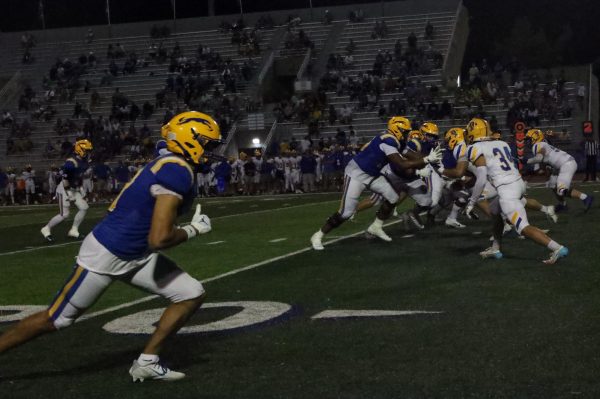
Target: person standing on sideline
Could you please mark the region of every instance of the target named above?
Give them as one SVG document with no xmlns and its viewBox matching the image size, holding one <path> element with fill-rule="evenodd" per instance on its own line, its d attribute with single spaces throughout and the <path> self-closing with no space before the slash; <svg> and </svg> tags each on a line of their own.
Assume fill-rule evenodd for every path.
<svg viewBox="0 0 600 399">
<path fill-rule="evenodd" d="M 597 181 L 596 172 L 596 168 L 598 156 L 599 148 L 598 142 L 591 137 L 588 137 L 584 143 L 586 159 L 586 176 L 584 181 Z"/>
</svg>

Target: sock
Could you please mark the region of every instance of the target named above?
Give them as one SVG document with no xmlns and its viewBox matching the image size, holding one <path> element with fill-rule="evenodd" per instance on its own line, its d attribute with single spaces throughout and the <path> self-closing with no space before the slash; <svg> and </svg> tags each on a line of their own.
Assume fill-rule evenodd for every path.
<svg viewBox="0 0 600 399">
<path fill-rule="evenodd" d="M 79 210 L 76 214 L 74 218 L 73 225 L 72 227 L 76 229 L 80 226 L 84 218 L 87 211 L 85 210 Z"/>
<path fill-rule="evenodd" d="M 580 200 L 584 201 L 588 196 L 586 195 L 588 194 L 582 193 L 581 192 L 580 199 Z"/>
<path fill-rule="evenodd" d="M 461 208 L 458 205 L 454 204 L 453 205 L 451 211 L 448 217 L 448 219 L 455 220 L 457 220 L 457 217 L 459 212 Z"/>
<path fill-rule="evenodd" d="M 494 238 L 492 242 L 492 248 L 496 250 L 500 250 L 500 244 L 499 240 L 498 240 Z"/>
<path fill-rule="evenodd" d="M 159 359 L 159 356 L 154 354 L 145 354 L 141 353 L 137 360 L 137 361 L 139 365 L 144 366 L 151 364 L 158 363 Z"/>
<path fill-rule="evenodd" d="M 563 245 L 561 245 L 556 242 L 552 240 L 548 243 L 547 247 L 552 251 L 555 251 L 559 249 Z"/>
<path fill-rule="evenodd" d="M 375 218 L 374 222 L 373 223 L 374 226 L 382 228 L 383 226 L 384 221 L 378 218 Z"/>
<path fill-rule="evenodd" d="M 315 235 L 320 239 L 322 239 L 324 235 L 324 234 L 320 229 Z"/>
<path fill-rule="evenodd" d="M 59 215 L 55 215 L 48 223 L 47 226 L 50 230 L 51 229 L 60 223 L 65 219 L 62 215 L 58 214 Z"/>
<path fill-rule="evenodd" d="M 542 205 L 541 210 L 541 212 L 546 213 L 548 213 L 548 206 Z"/>
</svg>

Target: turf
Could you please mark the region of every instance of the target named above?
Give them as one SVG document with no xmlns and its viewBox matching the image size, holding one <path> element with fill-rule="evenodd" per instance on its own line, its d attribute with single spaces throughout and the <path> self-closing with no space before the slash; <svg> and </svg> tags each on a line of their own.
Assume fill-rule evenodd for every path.
<svg viewBox="0 0 600 399">
<path fill-rule="evenodd" d="M 328 245 L 322 253 L 308 250 L 242 272 L 205 283 L 209 303 L 237 301 L 271 301 L 292 304 L 292 310 L 283 317 L 250 329 L 229 332 L 178 335 L 162 355 L 170 365 L 189 374 L 185 380 L 172 384 L 151 383 L 132 384 L 126 371 L 147 337 L 109 333 L 101 328 L 109 321 L 147 309 L 165 307 L 165 301 L 157 299 L 82 321 L 69 329 L 39 339 L 0 357 L 0 398 L 156 397 L 293 398 L 588 398 L 599 397 L 600 344 L 597 339 L 600 317 L 598 222 L 597 207 L 585 215 L 575 200 L 555 226 L 539 214 L 530 213 L 530 222 L 551 230 L 551 237 L 569 246 L 572 255 L 551 267 L 540 263 L 548 251 L 511 235 L 504 240 L 505 259 L 481 261 L 476 253 L 487 245 L 488 221 L 470 222 L 466 230 L 450 230 L 438 225 L 409 237 L 401 223 L 386 227 L 394 242 L 386 243 L 359 235 Z M 213 233 L 169 251 L 169 255 L 200 280 L 306 248 L 309 236 L 336 207 L 337 194 L 292 197 L 265 201 L 260 198 L 203 202 L 205 211 L 213 217 Z M 45 304 L 66 277 L 79 245 L 75 244 L 1 256 L 0 304 Z M 20 225 L 4 208 L 0 212 L 3 253 L 38 245 L 39 228 L 52 213 L 52 208 L 35 208 Z M 338 309 L 421 310 L 441 313 L 391 317 L 336 319 L 312 319 L 319 312 Z M 91 311 L 99 310 L 148 295 L 121 284 L 114 285 Z M 231 316 L 236 309 L 202 309 L 187 325 L 199 325 Z M 365 228 L 374 215 L 369 210 L 331 234 L 344 237 Z M 548 202 L 552 197 L 546 190 L 530 190 L 532 197 Z M 599 186 L 586 186 L 585 191 L 597 190 Z"/>
</svg>

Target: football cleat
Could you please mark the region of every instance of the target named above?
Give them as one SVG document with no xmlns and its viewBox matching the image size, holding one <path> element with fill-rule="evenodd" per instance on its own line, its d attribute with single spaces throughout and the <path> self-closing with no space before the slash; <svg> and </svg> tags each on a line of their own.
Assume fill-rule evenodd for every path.
<svg viewBox="0 0 600 399">
<path fill-rule="evenodd" d="M 549 258 L 543 261 L 544 264 L 550 265 L 556 263 L 560 258 L 565 257 L 569 254 L 568 248 L 564 247 L 566 246 L 561 246 L 560 248 L 552 252 L 551 253 Z"/>
<path fill-rule="evenodd" d="M 322 238 L 323 234 L 320 230 L 312 235 L 310 240 L 311 242 L 312 248 L 315 250 L 324 250 L 324 247 L 322 243 Z"/>
<path fill-rule="evenodd" d="M 445 225 L 449 227 L 455 228 L 462 229 L 466 227 L 467 226 L 463 224 L 454 219 L 447 218 L 445 221 Z"/>
<path fill-rule="evenodd" d="M 484 259 L 490 258 L 501 259 L 503 256 L 502 252 L 498 249 L 493 247 L 490 247 L 484 250 L 485 251 L 480 252 L 480 256 Z"/>
<path fill-rule="evenodd" d="M 71 238 L 78 239 L 80 238 L 80 234 L 77 228 L 72 227 L 69 231 L 67 235 Z"/>
<path fill-rule="evenodd" d="M 407 212 L 409 220 L 417 229 L 422 230 L 426 227 L 422 224 L 422 223 L 418 215 L 414 214 L 416 213 L 412 211 L 408 211 L 410 212 Z"/>
<path fill-rule="evenodd" d="M 508 233 L 512 231 L 512 226 L 508 223 L 505 222 L 504 225 L 502 235 L 506 235 Z"/>
<path fill-rule="evenodd" d="M 555 223 L 557 223 L 558 219 L 558 216 L 556 215 L 555 208 L 554 206 L 548 206 L 547 209 L 548 209 L 546 213 L 547 217 L 553 221 Z"/>
<path fill-rule="evenodd" d="M 594 197 L 590 195 L 587 196 L 587 197 L 583 202 L 585 206 L 585 208 L 584 212 L 588 212 L 591 207 L 593 203 L 594 199 Z"/>
<path fill-rule="evenodd" d="M 176 381 L 184 378 L 186 374 L 179 372 L 173 371 L 157 362 L 144 366 L 140 365 L 137 360 L 134 360 L 129 372 L 132 378 L 133 382 L 148 380 L 171 381 Z"/>
<path fill-rule="evenodd" d="M 41 230 L 41 234 L 43 235 L 45 240 L 50 243 L 53 242 L 53 238 L 51 234 L 50 228 L 49 228 L 46 226 L 44 226 Z"/>
<path fill-rule="evenodd" d="M 381 239 L 387 242 L 393 241 L 392 240 L 392 238 L 387 235 L 380 226 L 377 226 L 373 224 L 372 224 L 368 227 L 367 231 L 368 233 Z"/>
</svg>

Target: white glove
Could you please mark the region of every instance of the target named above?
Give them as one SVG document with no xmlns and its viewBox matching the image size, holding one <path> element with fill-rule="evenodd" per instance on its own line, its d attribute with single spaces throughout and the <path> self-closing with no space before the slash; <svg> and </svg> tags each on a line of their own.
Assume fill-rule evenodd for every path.
<svg viewBox="0 0 600 399">
<path fill-rule="evenodd" d="M 195 213 L 192 218 L 190 225 L 184 226 L 183 229 L 188 234 L 188 240 L 194 237 L 199 234 L 204 234 L 210 232 L 212 228 L 210 220 L 208 216 L 201 213 L 201 206 L 202 205 L 198 204 Z"/>
<path fill-rule="evenodd" d="M 431 164 L 432 163 L 437 163 L 442 159 L 443 155 L 443 151 L 440 145 L 439 144 L 436 148 L 432 149 L 430 153 L 423 159 L 425 163 Z"/>
<path fill-rule="evenodd" d="M 442 165 L 444 164 L 440 164 L 437 170 L 437 172 L 438 172 L 440 176 L 444 178 L 443 171 L 444 173 L 445 167 Z"/>
<path fill-rule="evenodd" d="M 433 170 L 429 167 L 427 167 L 420 169 L 416 170 L 415 174 L 420 177 L 423 178 L 429 177 L 431 175 L 432 171 Z"/>
</svg>

